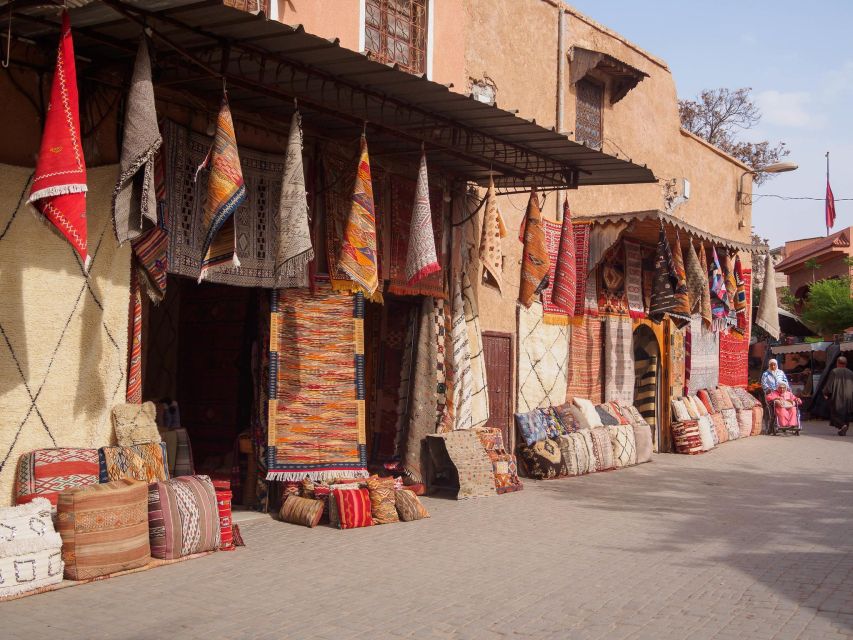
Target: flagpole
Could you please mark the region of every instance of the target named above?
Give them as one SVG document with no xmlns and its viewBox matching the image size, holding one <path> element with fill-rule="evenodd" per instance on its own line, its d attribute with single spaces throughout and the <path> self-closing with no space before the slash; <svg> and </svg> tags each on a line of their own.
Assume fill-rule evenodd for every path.
<svg viewBox="0 0 853 640">
<path fill-rule="evenodd" d="M 829 183 L 829 151 L 825 152 L 826 164 L 826 174 L 827 186 Z M 829 221 L 827 217 L 826 221 L 827 225 L 826 226 L 826 234 L 828 238 L 830 232 Z M 827 204 L 829 203 L 824 203 Z"/>
</svg>

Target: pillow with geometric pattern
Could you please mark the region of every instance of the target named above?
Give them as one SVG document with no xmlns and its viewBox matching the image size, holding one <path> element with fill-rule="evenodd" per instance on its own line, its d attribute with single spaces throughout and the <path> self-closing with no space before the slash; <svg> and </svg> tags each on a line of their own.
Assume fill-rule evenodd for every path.
<svg viewBox="0 0 853 640">
<path fill-rule="evenodd" d="M 112 422 L 119 446 L 126 447 L 142 444 L 162 442 L 156 423 L 156 408 L 153 402 L 146 402 L 141 404 L 122 404 L 114 406 L 111 413 Z"/>
</svg>

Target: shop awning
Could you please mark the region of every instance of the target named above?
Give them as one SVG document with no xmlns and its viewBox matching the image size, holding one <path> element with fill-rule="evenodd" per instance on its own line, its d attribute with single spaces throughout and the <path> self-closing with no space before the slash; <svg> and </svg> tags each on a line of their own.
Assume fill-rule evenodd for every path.
<svg viewBox="0 0 853 640">
<path fill-rule="evenodd" d="M 626 184 L 657 182 L 651 170 L 589 148 L 511 112 L 452 91 L 448 87 L 371 60 L 363 54 L 343 48 L 337 42 L 306 33 L 301 26 L 290 26 L 223 5 L 223 0 L 94 0 L 68 1 L 77 55 L 99 62 L 92 67 L 119 66 L 130 68 L 142 26 L 151 30 L 154 44 L 158 98 L 161 91 L 181 91 L 215 110 L 225 78 L 234 114 L 249 114 L 268 123 L 288 123 L 297 99 L 306 127 L 333 139 L 356 140 L 366 125 L 371 153 L 416 156 L 424 146 L 432 167 L 457 178 L 487 184 L 491 171 L 499 188 L 514 189 Z M 49 50 L 54 50 L 59 19 L 56 6 L 45 9 L 45 1 L 17 0 L 13 5 L 13 36 L 30 39 Z M 6 30 L 8 12 L 1 11 L 0 28 Z"/>
<path fill-rule="evenodd" d="M 579 47 L 572 47 L 570 54 L 570 82 L 574 84 L 586 77 L 594 70 L 610 78 L 612 83 L 611 104 L 618 102 L 631 90 L 637 86 L 648 74 L 609 55 L 604 53 Z"/>
<path fill-rule="evenodd" d="M 825 351 L 832 343 L 830 342 L 818 342 L 814 343 L 803 343 L 787 345 L 775 345 L 771 347 L 772 354 L 782 354 L 805 353 Z"/>
</svg>

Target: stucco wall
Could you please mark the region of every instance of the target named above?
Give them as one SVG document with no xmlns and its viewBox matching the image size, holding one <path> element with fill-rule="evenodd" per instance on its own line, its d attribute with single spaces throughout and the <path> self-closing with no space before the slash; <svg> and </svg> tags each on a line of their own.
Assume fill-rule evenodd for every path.
<svg viewBox="0 0 853 640">
<path fill-rule="evenodd" d="M 788 285 L 791 292 L 795 295 L 804 293 L 804 288 L 811 284 L 813 279 L 824 279 L 836 277 L 845 277 L 853 274 L 853 270 L 845 261 L 846 256 L 835 254 L 832 256 L 823 256 L 816 259 L 821 266 L 813 275 L 811 268 L 809 269 L 804 266 L 788 274 Z"/>
</svg>

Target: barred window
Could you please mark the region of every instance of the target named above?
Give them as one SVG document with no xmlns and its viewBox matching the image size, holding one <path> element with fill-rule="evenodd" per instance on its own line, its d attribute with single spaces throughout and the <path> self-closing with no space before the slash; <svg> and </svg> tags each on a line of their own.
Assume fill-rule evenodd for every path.
<svg viewBox="0 0 853 640">
<path fill-rule="evenodd" d="M 595 149 L 601 149 L 603 140 L 602 123 L 602 115 L 604 95 L 604 85 L 586 78 L 576 83 L 576 116 L 575 139 Z"/>
<path fill-rule="evenodd" d="M 427 0 L 366 0 L 365 9 L 365 44 L 373 59 L 386 63 L 394 63 L 410 73 L 423 74 L 426 70 L 427 16 Z"/>
</svg>

